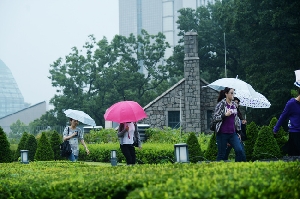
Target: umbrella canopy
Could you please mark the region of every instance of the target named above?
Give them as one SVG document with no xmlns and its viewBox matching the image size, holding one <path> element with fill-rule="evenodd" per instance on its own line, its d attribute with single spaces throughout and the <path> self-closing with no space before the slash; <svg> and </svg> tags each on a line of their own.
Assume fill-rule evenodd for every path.
<svg viewBox="0 0 300 199">
<path fill-rule="evenodd" d="M 96 124 L 94 120 L 87 114 L 82 111 L 70 109 L 68 109 L 65 111 L 64 112 L 66 116 L 75 120 L 77 120 L 85 124 L 92 126 L 96 126 Z"/>
<path fill-rule="evenodd" d="M 143 109 L 137 102 L 133 101 L 122 101 L 114 104 L 106 110 L 106 112 L 104 115 L 104 119 L 107 121 L 112 121 L 120 123 L 129 122 L 136 122 L 142 119 L 148 117 Z"/>
<path fill-rule="evenodd" d="M 253 108 L 268 108 L 272 105 L 270 103 L 266 98 L 266 97 L 259 93 L 254 90 L 251 85 L 239 79 L 235 78 L 221 78 L 223 79 L 219 79 L 208 85 L 207 86 L 213 89 L 218 91 L 222 90 L 226 87 L 233 88 L 235 89 L 235 96 L 239 98 L 240 100 L 240 105 Z"/>
</svg>

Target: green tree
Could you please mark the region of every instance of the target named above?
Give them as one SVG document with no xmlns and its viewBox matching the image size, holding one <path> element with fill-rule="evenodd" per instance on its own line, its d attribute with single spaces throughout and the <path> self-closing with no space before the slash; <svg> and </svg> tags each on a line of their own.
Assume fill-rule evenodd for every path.
<svg viewBox="0 0 300 199">
<path fill-rule="evenodd" d="M 14 160 L 18 160 L 18 159 L 20 156 L 20 150 L 27 150 L 25 147 L 26 142 L 29 136 L 30 135 L 26 132 L 25 131 L 22 135 L 22 136 L 19 143 L 16 151 Z"/>
<path fill-rule="evenodd" d="M 25 147 L 24 147 L 27 151 L 28 149 L 28 157 L 29 161 L 34 161 L 34 157 L 37 149 L 37 142 L 35 136 L 33 134 L 29 134 L 29 135 L 25 143 Z"/>
<path fill-rule="evenodd" d="M 62 142 L 62 138 L 57 131 L 54 131 L 51 135 L 50 141 L 52 150 L 53 150 L 54 154 L 54 160 L 58 160 L 63 159 L 60 154 L 60 145 Z"/>
<path fill-rule="evenodd" d="M 195 163 L 201 160 L 203 160 L 203 153 L 202 153 L 200 145 L 196 136 L 194 132 L 190 133 L 187 139 L 187 142 L 189 154 L 189 158 L 190 162 Z"/>
<path fill-rule="evenodd" d="M 209 141 L 209 143 L 206 151 L 205 152 L 205 158 L 208 160 L 212 161 L 216 161 L 217 157 L 218 150 L 217 148 L 216 137 L 216 133 L 213 133 Z"/>
<path fill-rule="evenodd" d="M 22 122 L 18 119 L 14 124 L 13 122 L 11 126 L 10 127 L 11 131 L 9 135 L 10 138 L 13 138 L 19 140 L 21 137 L 23 133 L 23 132 L 27 131 L 27 126 Z"/>
<path fill-rule="evenodd" d="M 254 146 L 252 157 L 253 160 L 267 159 L 280 158 L 281 158 L 281 155 L 280 150 L 275 139 L 272 131 L 270 127 L 268 126 L 263 126 L 259 131 L 257 139 Z"/>
<path fill-rule="evenodd" d="M 54 153 L 48 140 L 45 132 L 43 132 L 41 138 L 39 139 L 37 148 L 34 159 L 40 161 L 47 161 L 54 160 Z"/>
<path fill-rule="evenodd" d="M 95 120 L 98 125 L 104 125 L 104 120 L 103 115 L 108 107 L 114 103 L 124 99 L 137 101 L 143 106 L 159 95 L 163 91 L 169 87 L 168 82 L 168 75 L 167 66 L 161 65 L 164 55 L 165 50 L 170 46 L 165 41 L 165 36 L 159 32 L 157 35 L 149 35 L 146 31 L 142 31 L 142 34 L 136 37 L 133 34 L 127 37 L 116 35 L 110 44 L 105 37 L 97 43 L 93 36 L 90 36 L 90 41 L 84 45 L 85 56 L 75 47 L 72 48 L 72 52 L 64 59 L 60 58 L 53 63 L 50 70 L 52 86 L 57 88 L 57 94 L 49 101 L 55 106 L 54 111 L 59 125 L 65 125 L 67 120 L 63 112 L 66 108 L 78 109 L 87 113 Z M 146 75 L 140 73 L 142 69 L 142 65 L 147 71 Z M 165 89 L 161 88 L 164 84 Z"/>
<path fill-rule="evenodd" d="M 10 148 L 10 143 L 8 142 L 6 134 L 3 130 L 1 126 L 0 127 L 0 155 L 1 153 L 0 158 L 0 163 L 7 163 L 12 161 L 12 154 Z"/>
<path fill-rule="evenodd" d="M 300 62 L 300 30 L 299 26 L 300 16 L 298 13 L 300 6 L 300 2 L 295 0 L 289 1 L 278 1 L 268 0 L 264 1 L 246 0 L 238 0 L 234 2 L 235 12 L 231 15 L 235 17 L 232 25 L 236 33 L 236 39 L 243 41 L 248 47 L 244 53 L 241 65 L 246 71 L 248 82 L 258 91 L 262 93 L 268 98 L 272 105 L 269 109 L 250 110 L 247 120 L 254 120 L 257 124 L 261 124 L 271 120 L 272 117 L 276 116 L 278 117 L 284 108 L 285 102 L 289 100 L 292 86 L 293 88 L 294 70 L 298 69 Z"/>
<path fill-rule="evenodd" d="M 256 142 L 256 141 L 258 134 L 258 128 L 256 124 L 252 121 L 251 123 L 246 126 L 246 128 L 247 140 L 243 143 L 245 143 L 245 147 L 244 147 L 246 155 L 246 159 L 249 161 L 252 160 L 253 149 Z"/>
</svg>

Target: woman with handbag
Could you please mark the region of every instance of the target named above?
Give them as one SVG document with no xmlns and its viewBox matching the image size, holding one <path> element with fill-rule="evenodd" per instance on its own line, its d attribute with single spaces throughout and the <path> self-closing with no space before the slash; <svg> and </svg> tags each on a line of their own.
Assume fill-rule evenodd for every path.
<svg viewBox="0 0 300 199">
<path fill-rule="evenodd" d="M 86 144 L 85 143 L 83 138 L 83 134 L 80 128 L 77 127 L 78 123 L 78 120 L 73 120 L 75 119 L 70 118 L 70 126 L 68 126 L 64 129 L 63 136 L 63 141 L 68 140 L 72 150 L 72 152 L 69 156 L 68 159 L 73 162 L 78 160 L 79 150 L 79 141 L 81 142 L 84 147 L 86 151 L 86 152 L 88 156 L 90 152 L 89 151 Z"/>
<path fill-rule="evenodd" d="M 241 131 L 240 121 L 238 117 L 237 110 L 237 106 L 234 101 L 234 89 L 232 88 L 225 87 L 225 89 L 220 91 L 219 96 L 217 101 L 218 103 L 215 108 L 213 119 L 217 122 L 216 127 L 216 134 L 218 153 L 217 157 L 217 161 L 226 160 L 226 154 L 227 142 L 234 148 L 235 154 L 235 161 L 237 162 L 246 161 L 245 155 L 241 145 L 240 140 L 235 130 Z"/>
<path fill-rule="evenodd" d="M 134 139 L 137 139 L 139 149 L 141 149 L 141 143 L 139 134 L 137 128 L 136 124 L 132 122 L 125 122 L 127 123 L 122 123 L 119 125 L 118 132 L 118 136 L 120 144 L 120 148 L 124 156 L 125 156 L 127 165 L 134 165 L 136 162 L 136 158 L 135 147 L 133 146 L 134 142 Z"/>
</svg>

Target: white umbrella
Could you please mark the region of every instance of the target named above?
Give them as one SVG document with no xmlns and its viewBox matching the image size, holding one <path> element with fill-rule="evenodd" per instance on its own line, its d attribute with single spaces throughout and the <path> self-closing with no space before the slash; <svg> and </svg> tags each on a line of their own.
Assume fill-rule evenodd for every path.
<svg viewBox="0 0 300 199">
<path fill-rule="evenodd" d="M 226 87 L 233 88 L 235 89 L 235 96 L 240 99 L 240 105 L 253 108 L 268 108 L 272 105 L 270 103 L 266 98 L 266 97 L 259 93 L 254 90 L 251 85 L 239 79 L 235 78 L 224 78 L 216 80 L 212 83 L 207 85 L 209 87 L 213 89 L 218 91 L 222 90 Z"/>
<path fill-rule="evenodd" d="M 96 124 L 94 120 L 95 119 L 93 119 L 87 114 L 82 111 L 70 109 L 66 109 L 68 110 L 64 111 L 65 115 L 70 118 L 77 120 L 85 124 L 92 126 L 96 126 Z"/>
</svg>

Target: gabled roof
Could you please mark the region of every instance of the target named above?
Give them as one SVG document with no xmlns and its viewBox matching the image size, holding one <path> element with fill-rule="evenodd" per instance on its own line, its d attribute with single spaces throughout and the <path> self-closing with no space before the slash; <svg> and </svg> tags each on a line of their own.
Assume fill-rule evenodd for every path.
<svg viewBox="0 0 300 199">
<path fill-rule="evenodd" d="M 163 93 L 159 96 L 149 103 L 144 107 L 144 110 L 150 107 L 151 107 L 152 104 L 156 102 L 160 99 L 164 97 L 167 94 L 173 90 L 178 86 L 184 82 L 185 80 L 185 78 L 182 79 L 178 82 L 175 84 L 170 88 Z M 204 84 L 208 85 L 209 84 L 208 82 L 201 78 L 200 77 L 200 82 L 201 80 Z"/>
</svg>

